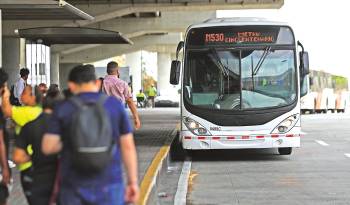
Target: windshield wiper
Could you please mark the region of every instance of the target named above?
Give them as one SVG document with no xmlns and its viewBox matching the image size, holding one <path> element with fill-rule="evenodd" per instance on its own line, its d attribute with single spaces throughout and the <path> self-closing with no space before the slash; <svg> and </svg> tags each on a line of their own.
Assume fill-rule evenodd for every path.
<svg viewBox="0 0 350 205">
<path fill-rule="evenodd" d="M 222 73 L 223 73 L 226 78 L 229 74 L 227 70 L 228 70 L 228 67 L 227 67 L 222 63 L 220 58 L 218 54 L 216 49 L 215 48 L 211 48 L 210 50 L 213 55 L 215 61 L 214 62 L 220 69 Z"/>
<path fill-rule="evenodd" d="M 272 46 L 268 46 L 264 51 L 257 64 L 255 68 L 254 69 L 253 75 L 256 75 L 258 72 L 263 63 L 266 58 L 266 56 L 270 53 L 271 47 Z"/>
</svg>

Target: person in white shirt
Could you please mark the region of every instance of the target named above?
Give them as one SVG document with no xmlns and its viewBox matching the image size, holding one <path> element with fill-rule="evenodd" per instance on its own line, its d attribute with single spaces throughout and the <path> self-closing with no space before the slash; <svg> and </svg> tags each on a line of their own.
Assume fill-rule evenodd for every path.
<svg viewBox="0 0 350 205">
<path fill-rule="evenodd" d="M 21 100 L 21 96 L 24 89 L 27 84 L 27 81 L 29 74 L 30 73 L 28 68 L 22 68 L 20 71 L 20 76 L 21 76 L 17 81 L 14 86 L 14 97 L 18 99 L 20 104 L 22 104 Z"/>
</svg>

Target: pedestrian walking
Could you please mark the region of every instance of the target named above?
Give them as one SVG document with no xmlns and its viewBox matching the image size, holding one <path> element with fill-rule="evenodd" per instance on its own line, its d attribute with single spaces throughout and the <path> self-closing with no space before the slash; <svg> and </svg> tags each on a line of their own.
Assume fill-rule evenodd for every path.
<svg viewBox="0 0 350 205">
<path fill-rule="evenodd" d="M 0 205 L 6 205 L 7 199 L 9 195 L 9 192 L 8 187 L 10 183 L 11 177 L 10 171 L 8 163 L 8 142 L 9 142 L 4 130 L 5 130 L 5 120 L 2 112 L 0 109 L 0 164 L 1 170 L 0 191 Z M 8 74 L 2 69 L 0 69 L 0 93 L 3 93 L 6 86 L 6 83 L 8 79 Z"/>
<path fill-rule="evenodd" d="M 40 105 L 42 98 L 42 94 L 37 86 L 33 88 L 28 84 L 24 89 L 21 96 L 21 100 L 24 106 L 12 106 L 9 100 L 10 93 L 7 87 L 5 87 L 2 97 L 2 110 L 5 117 L 10 118 L 14 121 L 16 125 L 15 129 L 16 137 L 17 138 L 20 132 L 22 127 L 29 122 L 37 118 L 42 111 Z M 21 182 L 23 191 L 29 203 L 31 200 L 31 195 L 30 188 L 33 180 L 31 174 L 32 176 L 32 162 L 28 160 L 28 162 L 21 164 L 17 166 L 20 172 L 21 176 Z M 31 146 L 27 146 L 27 153 L 32 154 Z"/>
<path fill-rule="evenodd" d="M 34 120 L 26 124 L 21 130 L 19 137 L 15 141 L 15 148 L 13 154 L 13 159 L 15 163 L 20 164 L 32 161 L 33 165 L 33 170 L 32 174 L 33 182 L 30 188 L 31 197 L 29 203 L 31 205 L 49 205 L 53 190 L 57 171 L 58 159 L 58 155 L 56 154 L 47 156 L 43 154 L 41 150 L 42 138 L 48 127 L 52 116 L 53 109 L 61 99 L 60 91 L 54 86 L 50 86 L 45 98 L 43 100 L 43 112 Z M 31 156 L 27 151 L 27 146 L 32 146 L 33 153 Z"/>
<path fill-rule="evenodd" d="M 136 203 L 139 193 L 137 175 L 137 162 L 136 151 L 133 139 L 132 130 L 128 117 L 122 102 L 113 97 L 109 97 L 104 94 L 99 92 L 100 81 L 96 79 L 95 70 L 92 65 L 80 65 L 72 69 L 69 75 L 68 84 L 69 88 L 75 95 L 62 103 L 53 113 L 49 128 L 43 139 L 42 149 L 45 154 L 51 154 L 61 152 L 60 180 L 61 178 L 59 200 L 60 204 L 69 205 L 121 205 L 126 203 Z M 126 169 L 127 177 L 126 187 L 124 187 L 121 162 L 123 161 Z"/>
<path fill-rule="evenodd" d="M 151 102 L 151 107 L 154 108 L 155 106 L 155 98 L 157 95 L 157 90 L 154 86 L 153 83 L 150 88 L 148 90 L 148 98 Z"/>
<path fill-rule="evenodd" d="M 130 109 L 133 116 L 135 129 L 140 129 L 141 125 L 140 119 L 134 102 L 133 101 L 132 95 L 129 89 L 129 87 L 127 83 L 119 78 L 119 68 L 117 63 L 113 61 L 112 61 L 107 64 L 107 76 L 104 78 L 103 83 L 103 90 L 107 95 L 116 97 L 118 99 L 124 104 L 126 102 Z"/>
</svg>

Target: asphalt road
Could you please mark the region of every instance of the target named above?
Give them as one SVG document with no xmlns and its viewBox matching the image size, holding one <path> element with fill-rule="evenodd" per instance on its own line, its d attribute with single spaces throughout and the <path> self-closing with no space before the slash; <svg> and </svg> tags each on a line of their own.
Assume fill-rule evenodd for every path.
<svg viewBox="0 0 350 205">
<path fill-rule="evenodd" d="M 197 153 L 186 163 L 191 165 L 188 181 L 186 204 L 193 205 L 226 204 L 240 204 L 244 205 L 261 204 L 278 205 L 282 204 L 301 205 L 309 204 L 314 205 L 333 204 L 350 204 L 350 114 L 320 114 L 316 115 L 302 115 L 303 131 L 307 133 L 302 139 L 302 147 L 294 149 L 291 156 L 280 156 L 275 149 L 253 150 L 209 151 Z"/>
</svg>

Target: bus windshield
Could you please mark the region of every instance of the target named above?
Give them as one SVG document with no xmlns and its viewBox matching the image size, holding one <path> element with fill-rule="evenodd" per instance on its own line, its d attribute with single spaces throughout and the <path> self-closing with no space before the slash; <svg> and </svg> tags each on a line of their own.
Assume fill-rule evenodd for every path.
<svg viewBox="0 0 350 205">
<path fill-rule="evenodd" d="M 211 109 L 228 110 L 242 110 L 257 109 L 290 105 L 293 103 L 297 96 L 296 69 L 293 50 L 284 50 L 271 48 L 271 45 L 264 48 L 254 49 L 249 48 L 241 49 L 235 49 L 223 48 L 217 49 L 211 48 L 198 50 L 192 49 L 187 51 L 186 62 L 184 76 L 184 101 L 194 106 Z"/>
</svg>

